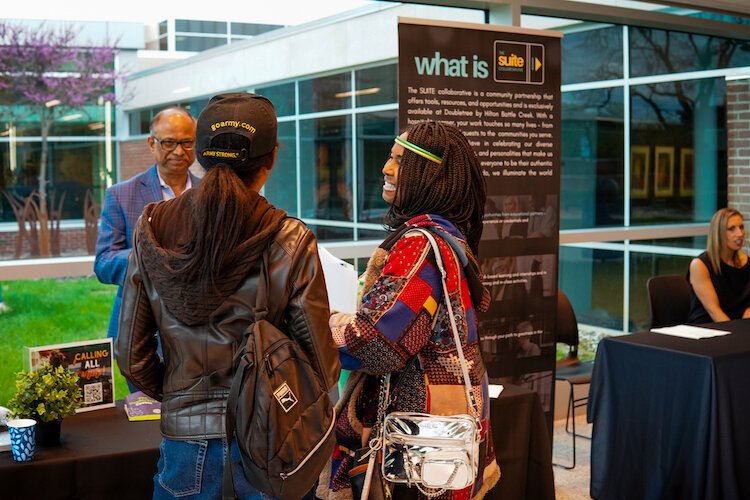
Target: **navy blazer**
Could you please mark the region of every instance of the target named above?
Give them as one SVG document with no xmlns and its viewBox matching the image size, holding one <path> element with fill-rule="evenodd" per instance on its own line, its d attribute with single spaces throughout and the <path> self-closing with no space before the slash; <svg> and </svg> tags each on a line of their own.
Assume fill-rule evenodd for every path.
<svg viewBox="0 0 750 500">
<path fill-rule="evenodd" d="M 132 246 L 132 237 L 137 221 L 146 205 L 163 200 L 162 192 L 155 164 L 146 171 L 128 180 L 114 185 L 107 189 L 102 210 L 96 247 L 96 256 L 93 270 L 101 283 L 118 285 L 117 294 L 114 301 L 108 329 L 108 337 L 116 338 L 117 334 L 123 284 L 128 266 L 128 259 Z M 197 187 L 201 179 L 189 173 L 193 187 Z"/>
</svg>

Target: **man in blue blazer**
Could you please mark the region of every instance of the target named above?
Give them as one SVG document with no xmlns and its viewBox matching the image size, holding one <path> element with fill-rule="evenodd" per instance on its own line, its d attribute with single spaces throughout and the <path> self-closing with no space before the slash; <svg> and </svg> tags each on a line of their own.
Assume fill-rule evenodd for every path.
<svg viewBox="0 0 750 500">
<path fill-rule="evenodd" d="M 186 109 L 172 107 L 161 111 L 151 120 L 150 133 L 147 142 L 156 163 L 150 169 L 126 181 L 114 185 L 107 189 L 101 215 L 94 267 L 95 273 L 101 283 L 118 285 L 118 291 L 114 301 L 108 328 L 108 337 L 116 339 L 122 294 L 122 289 L 132 245 L 133 230 L 145 206 L 151 203 L 176 197 L 199 183 L 199 179 L 191 174 L 188 169 L 194 161 L 195 120 Z"/>
</svg>

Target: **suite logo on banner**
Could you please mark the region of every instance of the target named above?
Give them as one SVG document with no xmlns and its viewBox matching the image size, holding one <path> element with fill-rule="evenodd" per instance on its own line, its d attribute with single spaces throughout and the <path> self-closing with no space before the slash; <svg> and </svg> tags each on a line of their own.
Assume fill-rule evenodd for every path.
<svg viewBox="0 0 750 500">
<path fill-rule="evenodd" d="M 544 83 L 544 46 L 540 44 L 503 41 L 497 40 L 494 45 L 495 65 L 495 82 L 521 82 L 540 85 Z"/>
</svg>

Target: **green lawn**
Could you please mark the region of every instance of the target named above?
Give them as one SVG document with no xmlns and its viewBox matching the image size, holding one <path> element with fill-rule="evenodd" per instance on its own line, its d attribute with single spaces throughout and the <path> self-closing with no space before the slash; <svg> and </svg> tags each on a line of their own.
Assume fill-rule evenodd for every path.
<svg viewBox="0 0 750 500">
<path fill-rule="evenodd" d="M 51 279 L 8 281 L 2 283 L 3 301 L 13 310 L 0 316 L 0 405 L 5 406 L 15 390 L 15 373 L 23 368 L 24 346 L 38 346 L 105 338 L 112 304 L 116 291 L 116 286 L 100 284 L 95 277 L 77 279 Z M 129 392 L 124 379 L 115 367 L 115 394 L 117 399 L 121 399 Z"/>
</svg>

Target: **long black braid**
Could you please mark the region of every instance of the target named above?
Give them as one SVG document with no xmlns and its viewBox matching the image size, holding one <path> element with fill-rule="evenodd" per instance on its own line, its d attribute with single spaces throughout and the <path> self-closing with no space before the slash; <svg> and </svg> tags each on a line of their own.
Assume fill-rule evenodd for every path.
<svg viewBox="0 0 750 500">
<path fill-rule="evenodd" d="M 425 120 L 407 128 L 407 141 L 442 157 L 442 164 L 437 164 L 407 149 L 404 150 L 399 169 L 395 199 L 384 221 L 389 228 L 394 229 L 415 216 L 429 213 L 443 216 L 454 222 L 466 237 L 472 251 L 476 256 L 483 226 L 482 222 L 486 191 L 485 179 L 482 174 L 479 161 L 463 133 L 456 127 L 448 124 Z"/>
</svg>

